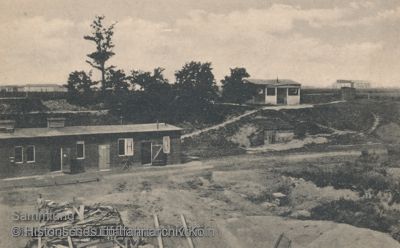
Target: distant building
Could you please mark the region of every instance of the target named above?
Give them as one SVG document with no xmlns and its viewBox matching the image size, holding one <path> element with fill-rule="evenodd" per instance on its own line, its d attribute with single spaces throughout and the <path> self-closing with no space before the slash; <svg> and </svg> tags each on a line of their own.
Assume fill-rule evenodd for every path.
<svg viewBox="0 0 400 248">
<path fill-rule="evenodd" d="M 245 79 L 245 83 L 246 82 L 256 86 L 257 93 L 250 102 L 256 104 L 261 104 L 284 105 L 295 105 L 300 104 L 300 94 L 301 84 L 289 79 Z"/>
<path fill-rule="evenodd" d="M 61 85 L 55 84 L 27 84 L 25 85 L 0 85 L 0 92 L 67 92 L 67 88 Z"/>
<path fill-rule="evenodd" d="M 349 101 L 354 100 L 356 97 L 356 89 L 352 87 L 343 87 L 340 89 L 341 95 L 342 100 Z"/>
<path fill-rule="evenodd" d="M 371 83 L 367 81 L 359 80 L 347 80 L 339 79 L 333 84 L 333 88 L 339 88 L 346 87 L 360 89 L 370 88 L 371 87 Z"/>
<path fill-rule="evenodd" d="M 67 92 L 67 88 L 61 85 L 55 84 L 28 84 L 24 86 L 20 89 L 24 92 Z"/>
</svg>

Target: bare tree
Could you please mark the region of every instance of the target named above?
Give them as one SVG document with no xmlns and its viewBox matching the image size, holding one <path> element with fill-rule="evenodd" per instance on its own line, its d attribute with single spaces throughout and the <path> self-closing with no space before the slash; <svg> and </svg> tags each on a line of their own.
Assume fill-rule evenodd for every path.
<svg viewBox="0 0 400 248">
<path fill-rule="evenodd" d="M 90 59 L 85 61 L 88 63 L 94 68 L 101 72 L 101 88 L 103 92 L 106 88 L 106 72 L 115 67 L 113 66 L 106 67 L 106 62 L 115 54 L 112 50 L 114 46 L 112 39 L 114 33 L 113 28 L 114 30 L 115 23 L 108 26 L 104 26 L 103 21 L 106 18 L 103 16 L 96 16 L 94 20 L 91 25 L 92 30 L 91 35 L 84 36 L 84 39 L 94 42 L 96 46 L 96 51 L 93 52 L 87 55 Z"/>
</svg>

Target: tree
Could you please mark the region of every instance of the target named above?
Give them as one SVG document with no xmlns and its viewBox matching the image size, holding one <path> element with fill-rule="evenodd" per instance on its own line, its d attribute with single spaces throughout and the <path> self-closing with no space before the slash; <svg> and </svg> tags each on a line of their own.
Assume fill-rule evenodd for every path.
<svg viewBox="0 0 400 248">
<path fill-rule="evenodd" d="M 129 92 L 129 86 L 128 78 L 123 70 L 118 69 L 118 70 L 111 69 L 107 71 L 106 76 L 105 90 L 110 91 L 117 95 L 125 94 L 125 93 Z"/>
<path fill-rule="evenodd" d="M 165 69 L 163 68 L 158 67 L 153 70 L 153 73 L 149 72 L 145 72 L 136 70 L 132 71 L 131 76 L 131 82 L 134 86 L 137 85 L 145 92 L 151 94 L 153 93 L 158 95 L 158 94 L 162 93 L 163 90 L 167 90 L 171 87 L 168 81 L 164 76 L 163 73 Z"/>
<path fill-rule="evenodd" d="M 98 83 L 92 81 L 91 78 L 91 72 L 87 73 L 83 71 L 75 71 L 70 73 L 68 79 L 67 83 L 68 97 L 69 101 L 83 105 L 87 105 L 87 104 L 91 103 L 94 93 L 93 87 Z"/>
<path fill-rule="evenodd" d="M 127 77 L 124 71 L 119 69 L 117 70 L 109 69 L 106 74 L 105 81 L 106 81 L 104 86 L 103 95 L 103 99 L 105 103 L 109 106 L 111 110 L 115 112 L 121 116 L 123 111 L 124 106 L 126 106 L 129 100 L 130 96 L 130 88 L 129 90 L 130 85 Z"/>
<path fill-rule="evenodd" d="M 155 68 L 152 72 L 136 71 L 138 70 L 132 71 L 131 78 L 131 83 L 134 87 L 138 86 L 140 89 L 135 96 L 140 97 L 142 105 L 141 107 L 145 109 L 143 110 L 150 115 L 154 114 L 153 115 L 155 119 L 169 117 L 168 114 L 170 107 L 172 99 L 171 86 L 168 81 L 163 74 L 164 68 Z"/>
<path fill-rule="evenodd" d="M 177 88 L 180 93 L 180 97 L 193 97 L 191 103 L 194 100 L 196 100 L 209 103 L 217 99 L 217 91 L 218 89 L 216 85 L 214 76 L 212 72 L 211 63 L 207 62 L 208 63 L 194 62 L 193 61 L 185 64 L 182 69 L 175 73 L 176 81 L 175 87 Z"/>
<path fill-rule="evenodd" d="M 244 82 L 244 78 L 250 77 L 245 68 L 230 68 L 230 75 L 221 80 L 222 86 L 222 97 L 224 101 L 241 104 L 249 100 L 254 93 L 254 88 L 250 85 Z"/>
<path fill-rule="evenodd" d="M 91 35 L 84 36 L 84 39 L 94 42 L 96 46 L 96 51 L 91 53 L 86 56 L 90 59 L 85 61 L 90 64 L 94 68 L 101 72 L 101 88 L 104 92 L 106 88 L 106 75 L 107 71 L 113 68 L 113 66 L 106 67 L 106 62 L 115 54 L 112 50 L 114 46 L 112 39 L 114 33 L 113 28 L 114 30 L 115 23 L 107 27 L 104 26 L 103 21 L 106 18 L 103 16 L 96 16 L 94 20 L 91 25 L 92 30 Z"/>
<path fill-rule="evenodd" d="M 212 70 L 211 63 L 192 62 L 184 64 L 183 68 L 175 73 L 176 81 L 174 86 L 176 93 L 176 98 L 175 103 L 177 111 L 188 115 L 191 114 L 196 117 L 204 117 L 209 111 L 213 102 L 217 99 L 217 88 Z"/>
</svg>

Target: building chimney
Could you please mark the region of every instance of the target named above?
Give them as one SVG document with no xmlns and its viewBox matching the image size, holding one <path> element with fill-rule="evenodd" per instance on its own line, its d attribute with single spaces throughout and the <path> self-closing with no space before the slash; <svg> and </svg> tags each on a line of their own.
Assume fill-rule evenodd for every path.
<svg viewBox="0 0 400 248">
<path fill-rule="evenodd" d="M 15 121 L 13 120 L 0 120 L 0 132 L 5 133 L 13 133 L 15 128 Z"/>
<path fill-rule="evenodd" d="M 47 127 L 50 128 L 58 128 L 65 127 L 65 118 L 47 118 Z"/>
</svg>

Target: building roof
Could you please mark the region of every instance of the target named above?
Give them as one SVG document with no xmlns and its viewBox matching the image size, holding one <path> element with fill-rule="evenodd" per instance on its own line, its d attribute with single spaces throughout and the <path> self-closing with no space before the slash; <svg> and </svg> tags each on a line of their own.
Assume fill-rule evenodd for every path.
<svg viewBox="0 0 400 248">
<path fill-rule="evenodd" d="M 293 86 L 300 87 L 301 85 L 301 84 L 292 80 L 288 79 L 245 79 L 247 82 L 258 85 L 262 85 L 278 87 L 282 87 Z"/>
<path fill-rule="evenodd" d="M 89 135 L 110 134 L 135 133 L 158 132 L 177 131 L 181 131 L 182 129 L 178 127 L 164 123 L 151 123 L 149 124 L 142 124 L 120 125 L 109 125 L 87 126 L 72 126 L 56 128 L 16 128 L 14 132 L 0 133 L 0 140 L 8 139 L 27 138 L 37 138 L 52 137 L 75 136 Z"/>
</svg>

